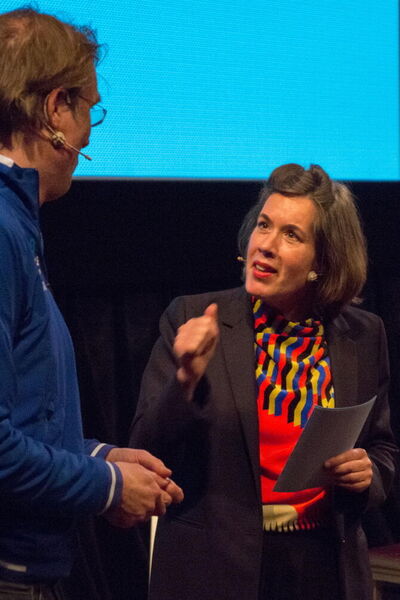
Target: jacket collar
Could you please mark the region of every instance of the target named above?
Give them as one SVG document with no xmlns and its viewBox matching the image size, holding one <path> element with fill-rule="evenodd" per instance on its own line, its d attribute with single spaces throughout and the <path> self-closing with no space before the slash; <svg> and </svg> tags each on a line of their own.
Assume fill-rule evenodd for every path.
<svg viewBox="0 0 400 600">
<path fill-rule="evenodd" d="M 221 324 L 220 341 L 231 386 L 233 399 L 239 415 L 247 452 L 252 469 L 257 494 L 260 498 L 259 437 L 257 408 L 256 404 L 257 392 L 254 374 L 255 367 L 253 346 L 254 342 L 252 309 L 249 296 L 243 287 L 233 290 L 229 301 L 221 306 L 220 319 Z"/>
<path fill-rule="evenodd" d="M 22 168 L 14 163 L 10 168 L 4 161 L 0 163 L 0 196 L 5 195 L 8 203 L 19 213 L 37 222 L 39 219 L 39 175 L 37 170 L 29 168 Z"/>
</svg>

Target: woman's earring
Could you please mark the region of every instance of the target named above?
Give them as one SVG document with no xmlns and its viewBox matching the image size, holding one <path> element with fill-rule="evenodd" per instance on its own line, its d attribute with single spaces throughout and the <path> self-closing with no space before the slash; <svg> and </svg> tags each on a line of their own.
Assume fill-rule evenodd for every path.
<svg viewBox="0 0 400 600">
<path fill-rule="evenodd" d="M 315 282 L 318 278 L 318 274 L 313 270 L 312 270 L 308 273 L 307 277 L 307 281 L 310 282 Z"/>
</svg>

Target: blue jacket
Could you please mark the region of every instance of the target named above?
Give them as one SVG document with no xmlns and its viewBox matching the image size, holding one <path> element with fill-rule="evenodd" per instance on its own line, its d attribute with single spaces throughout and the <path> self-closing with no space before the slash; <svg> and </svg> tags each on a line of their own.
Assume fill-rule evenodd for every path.
<svg viewBox="0 0 400 600">
<path fill-rule="evenodd" d="M 0 163 L 0 499 L 0 579 L 25 582 L 50 581 L 68 574 L 71 564 L 71 538 L 75 517 L 98 513 L 119 501 L 122 485 L 120 472 L 103 459 L 111 447 L 83 439 L 74 352 L 69 333 L 46 282 L 42 242 L 38 218 L 38 172 L 32 169 L 22 169 L 15 165 L 9 167 Z"/>
</svg>

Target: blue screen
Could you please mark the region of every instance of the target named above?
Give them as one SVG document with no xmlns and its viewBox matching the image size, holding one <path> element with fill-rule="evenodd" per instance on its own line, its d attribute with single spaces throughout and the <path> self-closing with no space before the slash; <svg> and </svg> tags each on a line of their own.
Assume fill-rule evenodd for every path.
<svg viewBox="0 0 400 600">
<path fill-rule="evenodd" d="M 395 180 L 400 178 L 398 27 L 398 0 L 301 0 L 121 0 L 117 2 L 70 0 L 56 1 L 38 1 L 39 9 L 79 24 L 89 24 L 97 30 L 99 41 L 108 46 L 108 52 L 98 69 L 100 94 L 108 113 L 103 125 L 93 129 L 89 151 L 93 162 L 80 159 L 75 175 L 88 177 L 264 179 L 275 166 L 286 162 L 319 163 L 335 178 L 354 180 Z M 11 10 L 22 3 L 3 0 L 2 11 Z"/>
</svg>

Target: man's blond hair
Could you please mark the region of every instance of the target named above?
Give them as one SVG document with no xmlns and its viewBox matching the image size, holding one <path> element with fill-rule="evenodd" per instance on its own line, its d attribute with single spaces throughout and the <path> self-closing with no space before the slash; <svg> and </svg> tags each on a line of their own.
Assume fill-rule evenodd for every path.
<svg viewBox="0 0 400 600">
<path fill-rule="evenodd" d="M 45 98 L 51 90 L 62 87 L 69 91 L 72 105 L 83 87 L 89 84 L 93 76 L 93 68 L 98 64 L 100 48 L 94 31 L 89 27 L 79 27 L 62 21 L 51 15 L 42 13 L 30 7 L 25 7 L 0 15 L 0 145 L 7 146 L 11 143 L 11 137 L 15 132 L 28 133 L 40 127 L 44 120 L 43 110 Z"/>
</svg>

